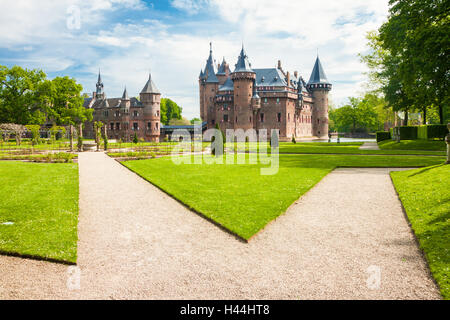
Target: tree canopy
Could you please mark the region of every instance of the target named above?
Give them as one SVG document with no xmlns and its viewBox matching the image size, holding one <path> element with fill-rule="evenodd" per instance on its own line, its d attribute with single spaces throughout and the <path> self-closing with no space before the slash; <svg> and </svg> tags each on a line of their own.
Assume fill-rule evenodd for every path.
<svg viewBox="0 0 450 320">
<path fill-rule="evenodd" d="M 160 107 L 161 123 L 168 125 L 172 119 L 182 120 L 182 108 L 169 98 L 161 98 Z"/>
<path fill-rule="evenodd" d="M 382 91 L 388 104 L 392 106 L 395 111 L 402 111 L 406 112 L 405 123 L 408 119 L 408 111 L 421 110 L 425 118 L 429 107 L 436 108 L 439 114 L 440 122 L 444 123 L 448 114 L 449 96 L 450 61 L 448 57 L 450 53 L 450 19 L 448 1 L 442 0 L 390 0 L 389 20 L 381 26 L 377 32 L 373 32 L 368 35 L 370 51 L 367 55 L 362 55 L 362 60 L 371 68 L 370 78 Z"/>
<path fill-rule="evenodd" d="M 57 77 L 52 80 L 48 80 L 45 73 L 41 70 L 32 70 L 24 69 L 19 66 L 15 66 L 8 68 L 4 66 L 0 66 L 0 123 L 11 123 L 33 125 L 31 124 L 41 125 L 48 122 L 60 125 L 72 125 L 77 123 L 81 123 L 87 120 L 92 120 L 92 110 L 85 109 L 83 106 L 83 99 L 81 95 L 82 86 L 73 79 L 67 77 Z"/>
</svg>

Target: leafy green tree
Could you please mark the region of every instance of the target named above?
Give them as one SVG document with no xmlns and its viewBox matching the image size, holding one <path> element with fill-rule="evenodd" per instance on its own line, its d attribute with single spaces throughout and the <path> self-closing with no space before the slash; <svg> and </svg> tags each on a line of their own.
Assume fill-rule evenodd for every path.
<svg viewBox="0 0 450 320">
<path fill-rule="evenodd" d="M 201 119 L 196 117 L 192 119 L 191 118 L 190 122 L 192 125 L 196 122 L 201 122 Z"/>
<path fill-rule="evenodd" d="M 93 110 L 84 108 L 83 104 L 84 100 L 81 95 L 82 86 L 73 79 L 66 76 L 64 77 L 57 77 L 52 80 L 51 83 L 46 83 L 47 96 L 51 97 L 50 101 L 51 107 L 49 110 L 48 117 L 50 121 L 60 125 L 69 125 L 69 134 L 71 151 L 73 149 L 73 126 L 76 125 L 79 129 L 79 125 L 87 121 L 91 121 L 93 117 L 92 114 Z M 81 135 L 81 131 L 77 134 Z"/>
<path fill-rule="evenodd" d="M 436 0 L 390 0 L 389 20 L 381 26 L 377 33 L 369 34 L 369 45 L 372 49 L 370 53 L 362 57 L 372 71 L 372 79 L 378 81 L 388 103 L 396 110 L 405 111 L 405 125 L 408 120 L 408 112 L 416 109 L 422 111 L 425 122 L 430 107 L 437 108 L 441 124 L 445 119 L 446 109 L 449 105 L 450 61 L 449 57 L 450 39 L 450 25 L 448 1 Z"/>
<path fill-rule="evenodd" d="M 343 106 L 337 109 L 332 112 L 335 125 L 336 129 L 341 132 L 349 132 L 354 133 L 358 131 L 362 131 L 366 132 L 377 129 L 377 114 L 374 107 L 368 99 L 364 99 L 351 97 L 349 99 L 349 104 Z"/>
<path fill-rule="evenodd" d="M 45 121 L 45 115 L 47 111 L 47 105 L 41 103 L 40 88 L 44 82 L 46 77 L 45 73 L 40 70 L 32 70 L 24 69 L 19 66 L 15 66 L 8 68 L 4 66 L 0 66 L 0 123 L 33 124 L 43 124 Z"/>
<path fill-rule="evenodd" d="M 160 107 L 161 123 L 166 124 L 164 125 L 169 125 L 170 120 L 175 119 L 181 120 L 182 118 L 182 108 L 175 103 L 175 102 L 168 98 L 162 98 L 161 100 Z"/>
</svg>

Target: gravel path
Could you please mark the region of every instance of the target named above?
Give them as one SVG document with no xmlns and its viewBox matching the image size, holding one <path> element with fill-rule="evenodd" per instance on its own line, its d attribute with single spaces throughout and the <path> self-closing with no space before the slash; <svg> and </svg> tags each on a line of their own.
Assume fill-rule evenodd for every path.
<svg viewBox="0 0 450 320">
<path fill-rule="evenodd" d="M 440 299 L 439 294 L 404 216 L 386 169 L 339 169 L 334 171 L 247 244 L 238 240 L 192 212 L 102 153 L 82 153 L 80 157 L 80 209 L 78 266 L 81 271 L 80 289 L 67 287 L 68 267 L 52 263 L 0 256 L 0 299 L 66 298 L 111 299 L 141 298 L 154 299 L 391 299 Z M 380 270 L 381 278 L 378 289 L 376 281 L 366 284 L 369 277 Z"/>
<path fill-rule="evenodd" d="M 380 150 L 379 145 L 378 147 L 378 143 L 374 142 L 364 142 L 364 144 L 358 149 L 363 150 Z"/>
</svg>

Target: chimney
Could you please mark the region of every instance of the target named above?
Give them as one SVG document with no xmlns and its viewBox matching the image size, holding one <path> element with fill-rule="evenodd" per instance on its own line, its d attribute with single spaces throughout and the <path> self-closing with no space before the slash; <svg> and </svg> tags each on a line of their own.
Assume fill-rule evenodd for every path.
<svg viewBox="0 0 450 320">
<path fill-rule="evenodd" d="M 294 71 L 294 75 L 297 80 L 298 77 L 298 71 Z"/>
<path fill-rule="evenodd" d="M 282 69 L 281 64 L 281 60 L 278 60 L 278 67 L 277 68 L 281 70 Z"/>
<path fill-rule="evenodd" d="M 286 76 L 287 78 L 287 84 L 289 88 L 290 85 L 290 74 L 288 71 Z"/>
</svg>

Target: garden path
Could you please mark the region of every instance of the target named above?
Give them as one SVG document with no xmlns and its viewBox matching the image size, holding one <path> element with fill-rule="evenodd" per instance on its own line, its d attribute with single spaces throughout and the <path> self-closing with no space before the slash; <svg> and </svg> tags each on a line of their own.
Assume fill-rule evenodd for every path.
<svg viewBox="0 0 450 320">
<path fill-rule="evenodd" d="M 67 266 L 47 262 L 0 256 L 0 299 L 31 299 L 78 298 L 97 299 L 368 299 L 439 299 L 440 296 L 405 218 L 389 176 L 389 169 L 336 169 L 248 243 L 242 242 L 186 208 L 103 153 L 82 153 L 79 158 L 80 174 L 80 206 L 78 260 L 81 280 L 79 289 L 75 280 L 77 270 L 68 270 Z"/>
</svg>

